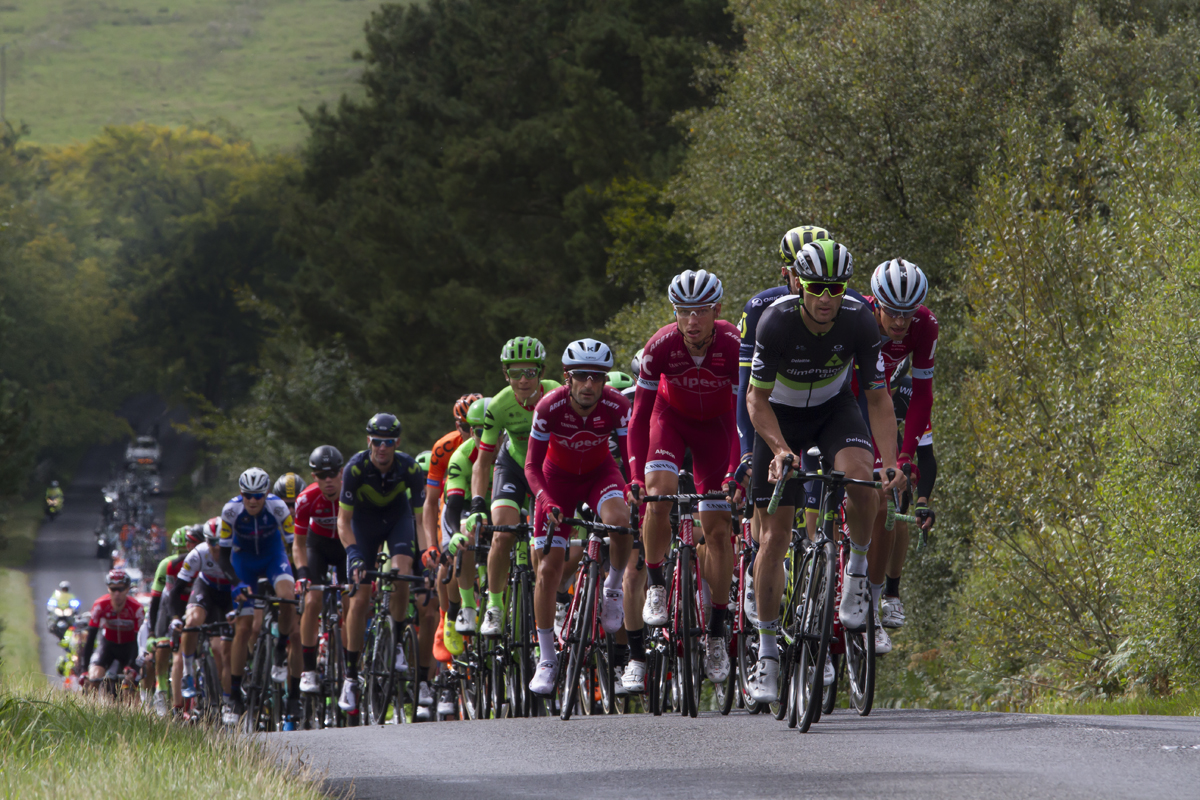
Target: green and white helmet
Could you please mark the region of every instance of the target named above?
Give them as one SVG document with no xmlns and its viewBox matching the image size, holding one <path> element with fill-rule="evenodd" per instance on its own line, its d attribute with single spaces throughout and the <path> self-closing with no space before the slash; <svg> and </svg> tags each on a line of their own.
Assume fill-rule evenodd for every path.
<svg viewBox="0 0 1200 800">
<path fill-rule="evenodd" d="M 818 226 L 807 225 L 793 228 L 785 233 L 780 242 L 779 254 L 785 266 L 792 266 L 796 261 L 803 247 L 818 240 L 824 240 L 832 238 L 827 230 Z"/>
<path fill-rule="evenodd" d="M 793 267 L 794 274 L 800 279 L 811 281 L 848 282 L 853 273 L 853 260 L 849 251 L 842 245 L 829 239 L 815 241 L 803 247 Z"/>
<path fill-rule="evenodd" d="M 538 339 L 526 336 L 511 338 L 503 347 L 500 359 L 502 364 L 506 366 L 512 363 L 535 363 L 540 366 L 544 364 L 546 356 L 545 349 Z"/>
<path fill-rule="evenodd" d="M 492 399 L 491 397 L 483 397 L 473 402 L 467 410 L 466 418 L 467 424 L 473 428 L 484 425 L 486 410 Z"/>
<path fill-rule="evenodd" d="M 170 539 L 170 543 L 173 548 L 181 549 L 186 547 L 188 543 L 187 538 L 188 530 L 188 526 L 184 526 L 175 530 L 172 534 Z"/>
<path fill-rule="evenodd" d="M 420 466 L 422 470 L 428 473 L 430 467 L 432 454 L 432 450 L 425 450 L 418 454 L 415 458 L 416 463 Z"/>
</svg>

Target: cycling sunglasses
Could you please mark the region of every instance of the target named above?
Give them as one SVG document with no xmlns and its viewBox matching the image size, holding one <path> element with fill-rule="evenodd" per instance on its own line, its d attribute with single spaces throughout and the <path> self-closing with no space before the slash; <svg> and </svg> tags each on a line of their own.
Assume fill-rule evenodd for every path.
<svg viewBox="0 0 1200 800">
<path fill-rule="evenodd" d="M 674 306 L 674 312 L 677 317 L 685 318 L 691 316 L 703 317 L 715 308 L 715 304 L 706 304 L 699 306 Z"/>
<path fill-rule="evenodd" d="M 393 438 L 384 439 L 378 438 L 370 438 L 370 444 L 374 447 L 380 447 L 384 448 L 395 447 L 397 440 Z"/>
<path fill-rule="evenodd" d="M 881 311 L 888 316 L 895 319 L 911 319 L 917 311 L 917 308 L 909 311 L 901 311 L 890 308 L 880 303 L 878 304 Z"/>
<path fill-rule="evenodd" d="M 608 377 L 607 373 L 581 370 L 574 370 L 567 373 L 570 378 L 581 383 L 593 382 L 599 384 L 607 383 Z"/>
<path fill-rule="evenodd" d="M 336 477 L 340 475 L 340 470 L 320 470 L 318 471 L 314 471 L 314 476 L 318 479 L 327 479 Z"/>
<path fill-rule="evenodd" d="M 814 281 L 799 279 L 800 282 L 805 292 L 818 297 L 827 293 L 831 297 L 840 297 L 845 293 L 847 286 L 847 282 L 836 282 Z"/>
<path fill-rule="evenodd" d="M 263 492 L 257 492 L 253 493 L 243 492 L 242 495 L 243 499 L 251 499 L 258 500 L 263 499 L 267 494 Z"/>
<path fill-rule="evenodd" d="M 507 368 L 506 373 L 509 379 L 518 380 L 524 378 L 528 378 L 532 379 L 537 377 L 541 369 L 536 368 Z"/>
<path fill-rule="evenodd" d="M 115 592 L 125 592 L 131 588 L 127 586 L 108 586 L 110 593 Z"/>
</svg>

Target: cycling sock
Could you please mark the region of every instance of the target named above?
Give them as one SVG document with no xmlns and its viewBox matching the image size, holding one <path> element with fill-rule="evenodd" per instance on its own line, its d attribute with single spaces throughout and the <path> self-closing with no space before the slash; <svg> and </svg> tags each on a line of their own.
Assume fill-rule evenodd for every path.
<svg viewBox="0 0 1200 800">
<path fill-rule="evenodd" d="M 276 644 L 274 655 L 274 660 L 276 665 L 283 663 L 287 657 L 288 638 L 281 636 Z"/>
<path fill-rule="evenodd" d="M 553 661 L 556 655 L 555 650 L 555 640 L 553 627 L 547 629 L 537 628 L 536 630 L 541 653 L 540 658 L 541 661 Z"/>
<path fill-rule="evenodd" d="M 302 649 L 303 669 L 307 672 L 316 672 L 316 667 L 317 653 L 318 649 L 316 646 L 304 646 Z"/>
<path fill-rule="evenodd" d="M 646 658 L 645 645 L 645 627 L 631 631 L 627 631 L 629 643 L 629 660 L 636 661 L 644 663 Z"/>
<path fill-rule="evenodd" d="M 236 694 L 240 692 L 242 683 L 243 676 L 241 675 L 231 674 L 231 694 Z"/>
<path fill-rule="evenodd" d="M 159 674 L 157 677 L 157 690 L 164 693 L 168 691 L 169 685 L 169 674 Z"/>
<path fill-rule="evenodd" d="M 183 674 L 186 676 L 194 676 L 194 669 L 195 655 L 183 655 L 182 660 Z"/>
<path fill-rule="evenodd" d="M 622 583 L 624 571 L 623 567 L 619 569 L 614 566 L 610 565 L 607 577 L 604 584 L 604 589 L 608 591 L 620 591 L 622 587 Z"/>
<path fill-rule="evenodd" d="M 556 594 L 556 603 L 561 604 L 569 605 L 571 601 L 571 594 L 566 591 L 558 591 Z"/>
<path fill-rule="evenodd" d="M 288 692 L 290 698 L 295 698 L 299 696 L 300 692 L 300 678 L 296 677 L 289 677 Z"/>
<path fill-rule="evenodd" d="M 779 629 L 779 618 L 768 621 L 764 620 L 760 621 L 759 634 L 759 658 L 773 658 L 778 659 L 779 653 L 777 643 L 777 636 Z"/>
<path fill-rule="evenodd" d="M 488 608 L 502 608 L 503 592 L 495 592 L 488 590 Z"/>
<path fill-rule="evenodd" d="M 710 586 L 707 580 L 702 578 L 701 581 L 701 596 L 703 604 L 707 606 L 713 605 L 712 600 L 712 594 Z"/>
<path fill-rule="evenodd" d="M 713 603 L 712 612 L 710 619 L 709 633 L 713 635 L 724 635 L 724 626 L 729 614 L 728 604 L 721 605 Z"/>
<path fill-rule="evenodd" d="M 877 584 L 872 582 L 870 585 L 872 608 L 874 609 L 878 607 L 880 596 L 881 595 L 885 584 L 881 583 Z"/>
<path fill-rule="evenodd" d="M 848 562 L 848 570 L 851 574 L 862 575 L 866 574 L 867 570 L 867 555 L 870 545 L 869 541 L 861 545 L 858 545 L 852 542 L 850 545 L 850 556 Z"/>
<path fill-rule="evenodd" d="M 461 604 L 465 608 L 477 609 L 477 604 L 474 589 L 472 588 L 461 588 L 460 586 Z"/>
<path fill-rule="evenodd" d="M 900 590 L 899 586 L 900 582 L 900 577 L 885 576 L 885 583 L 884 596 L 895 598 L 900 598 Z"/>
<path fill-rule="evenodd" d="M 357 680 L 359 666 L 360 652 L 355 651 L 345 650 L 346 674 L 348 678 Z"/>
<path fill-rule="evenodd" d="M 452 621 L 456 619 L 461 608 L 462 603 L 450 602 L 445 619 Z"/>
<path fill-rule="evenodd" d="M 613 666 L 622 668 L 630 661 L 630 649 L 628 645 L 618 645 L 614 645 L 613 662 Z"/>
<path fill-rule="evenodd" d="M 646 563 L 649 575 L 649 584 L 652 586 L 665 586 L 665 580 L 663 572 L 663 562 L 660 561 L 654 564 Z"/>
</svg>

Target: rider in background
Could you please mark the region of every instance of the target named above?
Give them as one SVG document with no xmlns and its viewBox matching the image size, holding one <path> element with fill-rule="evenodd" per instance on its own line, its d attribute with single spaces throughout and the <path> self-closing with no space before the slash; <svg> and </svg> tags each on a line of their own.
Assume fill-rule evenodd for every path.
<svg viewBox="0 0 1200 800">
<path fill-rule="evenodd" d="M 132 666 L 137 658 L 137 635 L 144 619 L 144 611 L 140 603 L 130 595 L 131 579 L 126 571 L 120 568 L 109 571 L 106 577 L 109 593 L 98 598 L 93 605 L 88 626 L 88 635 L 84 647 L 82 661 L 88 665 L 88 680 L 93 684 L 99 683 L 115 664 L 118 671 Z M 99 637 L 99 647 L 95 646 Z"/>
<path fill-rule="evenodd" d="M 47 515 L 51 515 L 61 511 L 64 501 L 64 494 L 57 480 L 52 480 L 45 493 L 45 498 L 44 502 Z"/>
</svg>

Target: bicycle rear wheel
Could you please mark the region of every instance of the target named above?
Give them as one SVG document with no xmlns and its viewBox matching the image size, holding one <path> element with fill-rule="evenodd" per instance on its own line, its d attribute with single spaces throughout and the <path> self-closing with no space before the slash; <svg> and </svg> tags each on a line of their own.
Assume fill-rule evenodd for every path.
<svg viewBox="0 0 1200 800">
<path fill-rule="evenodd" d="M 821 709 L 822 715 L 832 714 L 836 703 L 839 681 L 838 677 L 840 673 L 841 657 L 836 654 L 833 654 L 828 657 L 832 664 L 834 677 L 832 682 L 827 683 L 823 683 L 823 697 Z"/>
<path fill-rule="evenodd" d="M 577 590 L 582 592 L 582 596 L 575 609 L 570 624 L 568 639 L 568 655 L 562 706 L 560 712 L 561 720 L 569 720 L 580 697 L 580 678 L 583 671 L 585 658 L 590 648 L 594 625 L 595 598 L 598 576 L 599 564 L 593 561 L 589 565 L 584 579 L 581 584 L 577 584 Z M 586 698 L 585 702 L 590 704 L 590 698 Z"/>
</svg>

